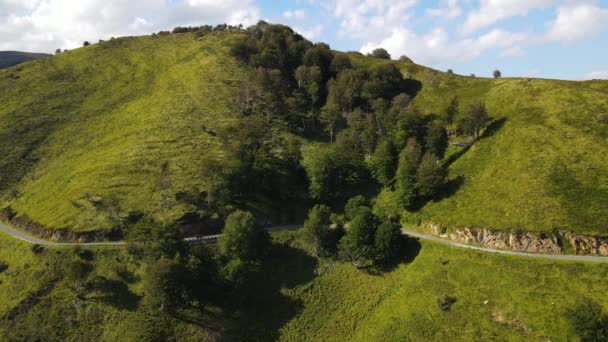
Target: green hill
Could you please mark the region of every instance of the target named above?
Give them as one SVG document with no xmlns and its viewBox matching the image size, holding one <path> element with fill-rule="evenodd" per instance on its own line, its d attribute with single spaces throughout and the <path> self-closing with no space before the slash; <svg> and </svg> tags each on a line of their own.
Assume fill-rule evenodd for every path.
<svg viewBox="0 0 608 342">
<path fill-rule="evenodd" d="M 63 229 L 79 232 L 96 231 L 107 232 L 116 228 L 116 224 L 144 214 L 166 221 L 211 223 L 233 206 L 246 207 L 268 222 L 292 222 L 301 218 L 301 204 L 308 200 L 300 193 L 307 185 L 300 180 L 302 171 L 289 163 L 299 155 L 298 145 L 327 140 L 325 133 L 306 134 L 285 127 L 290 123 L 241 113 L 253 86 L 251 65 L 239 61 L 231 50 L 246 34 L 228 30 L 201 35 L 195 32 L 116 39 L 0 71 L 0 204 L 25 221 L 32 221 L 50 229 Z M 370 70 L 374 65 L 392 63 L 408 78 L 422 86 L 412 102 L 423 114 L 442 114 L 452 95 L 457 95 L 462 108 L 483 100 L 493 121 L 480 140 L 468 148 L 450 146 L 445 159 L 453 189 L 441 200 L 431 201 L 407 217 L 416 221 L 440 223 L 449 226 L 480 226 L 485 228 L 550 231 L 559 227 L 586 233 L 607 234 L 608 226 L 608 155 L 602 152 L 608 149 L 608 81 L 577 82 L 534 79 L 486 79 L 450 75 L 407 62 L 391 62 L 355 54 L 346 54 L 357 69 Z M 229 187 L 214 183 L 215 176 L 237 168 L 240 179 Z M 266 113 L 291 113 L 287 107 L 266 109 Z M 213 203 L 229 196 L 223 209 L 211 208 Z M 271 105 L 275 99 L 263 97 L 257 107 Z M 239 161 L 246 160 L 251 152 L 251 163 L 245 169 Z M 260 158 L 260 150 L 269 152 Z M 453 137 L 453 142 L 467 137 Z"/>
<path fill-rule="evenodd" d="M 28 61 L 50 56 L 51 55 L 40 53 L 32 53 L 13 51 L 0 51 L 0 69 L 8 68 L 21 63 Z"/>
</svg>

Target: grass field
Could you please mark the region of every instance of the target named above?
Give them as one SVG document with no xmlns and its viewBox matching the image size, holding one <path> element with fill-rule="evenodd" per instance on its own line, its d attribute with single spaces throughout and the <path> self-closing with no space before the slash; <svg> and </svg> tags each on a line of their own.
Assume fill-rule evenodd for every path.
<svg viewBox="0 0 608 342">
<path fill-rule="evenodd" d="M 201 172 L 204 157 L 226 158 L 217 133 L 239 121 L 238 91 L 247 76 L 247 69 L 229 56 L 229 45 L 237 34 L 212 34 L 201 37 L 189 33 L 164 36 L 120 38 L 0 71 L 0 186 L 0 207 L 9 207 L 48 228 L 78 231 L 109 230 L 112 226 L 106 211 L 95 208 L 102 201 L 122 213 L 142 212 L 165 221 L 173 221 L 192 210 L 191 205 L 175 199 L 177 193 L 201 193 L 208 189 Z M 422 86 L 413 103 L 424 113 L 440 113 L 453 95 L 458 95 L 462 110 L 472 103 L 484 101 L 494 122 L 484 136 L 469 149 L 451 146 L 446 160 L 451 178 L 458 184 L 449 197 L 437 202 L 431 202 L 412 215 L 418 221 L 438 223 L 450 227 L 475 226 L 500 230 L 548 231 L 560 229 L 592 234 L 608 235 L 608 154 L 599 152 L 608 149 L 608 126 L 598 118 L 608 112 L 608 81 L 579 82 L 520 78 L 494 80 L 450 75 L 407 62 L 395 62 L 405 75 L 421 82 Z M 386 61 L 349 53 L 355 65 L 363 68 Z"/>
<path fill-rule="evenodd" d="M 34 254 L 30 245 L 15 241 L 4 235 L 0 235 L 0 260 L 9 267 L 0 274 L 0 318 L 14 311 L 12 319 L 0 321 L 0 339 L 33 339 L 42 337 L 52 340 L 142 341 L 161 336 L 174 337 L 178 340 L 204 340 L 209 337 L 209 326 L 223 326 L 221 336 L 228 340 L 266 341 L 271 340 L 294 341 L 370 341 L 502 340 L 517 341 L 544 340 L 575 341 L 575 333 L 564 313 L 586 297 L 608 310 L 608 301 L 604 295 L 608 289 L 608 266 L 603 264 L 542 261 L 462 250 L 426 242 L 410 242 L 403 262 L 383 272 L 372 274 L 356 269 L 350 264 L 309 256 L 296 231 L 273 233 L 274 246 L 258 274 L 253 277 L 242 300 L 226 298 L 207 308 L 208 317 L 203 319 L 187 310 L 177 316 L 164 316 L 143 306 L 141 276 L 145 265 L 130 256 L 124 248 L 106 248 L 79 250 L 68 248 L 46 248 Z M 89 292 L 85 301 L 76 300 L 69 277 L 62 271 L 52 273 L 53 266 L 79 254 L 94 266 L 90 277 L 101 276 L 113 283 L 111 292 Z M 437 301 L 446 295 L 456 299 L 449 311 L 441 311 Z M 53 284 L 46 291 L 37 292 L 49 283 Z M 37 298 L 28 305 L 24 298 Z"/>
<path fill-rule="evenodd" d="M 286 341 L 318 340 L 333 341 L 460 341 L 483 340 L 534 341 L 538 340 L 571 341 L 575 339 L 570 323 L 564 316 L 566 310 L 575 306 L 583 298 L 590 298 L 608 310 L 608 301 L 604 295 L 608 289 L 608 266 L 601 264 L 560 263 L 496 255 L 452 248 L 422 241 L 418 255 L 410 262 L 401 264 L 392 270 L 375 276 L 358 270 L 349 264 L 320 261 L 322 275 L 294 287 L 285 287 L 282 292 L 302 309 L 279 329 L 279 339 Z M 440 311 L 437 300 L 447 295 L 456 299 L 449 312 Z M 278 269 L 284 261 L 274 259 L 272 269 Z M 278 240 L 289 241 L 294 233 L 288 232 Z"/>
</svg>

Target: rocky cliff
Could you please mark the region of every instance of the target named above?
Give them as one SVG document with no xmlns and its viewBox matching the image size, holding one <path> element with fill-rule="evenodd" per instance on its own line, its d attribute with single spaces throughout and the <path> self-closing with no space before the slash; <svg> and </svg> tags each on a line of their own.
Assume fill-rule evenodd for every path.
<svg viewBox="0 0 608 342">
<path fill-rule="evenodd" d="M 506 232 L 494 231 L 483 228 L 464 228 L 443 232 L 438 225 L 432 224 L 427 224 L 425 228 L 434 235 L 451 240 L 463 243 L 470 243 L 479 245 L 487 248 L 513 250 L 519 252 L 523 252 L 547 254 L 563 254 L 571 251 L 579 255 L 608 256 L 608 238 L 579 235 L 565 230 L 561 230 L 555 233 L 515 232 Z"/>
</svg>

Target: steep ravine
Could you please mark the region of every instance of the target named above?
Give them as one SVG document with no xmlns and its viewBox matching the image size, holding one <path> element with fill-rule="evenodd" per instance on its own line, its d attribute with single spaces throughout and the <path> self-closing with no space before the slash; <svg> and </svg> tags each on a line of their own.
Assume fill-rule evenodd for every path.
<svg viewBox="0 0 608 342">
<path fill-rule="evenodd" d="M 504 232 L 494 231 L 483 228 L 462 228 L 449 231 L 443 231 L 437 224 L 427 224 L 423 226 L 426 231 L 434 235 L 457 242 L 476 244 L 487 248 L 511 250 L 519 252 L 525 252 L 557 255 L 571 253 L 578 255 L 608 256 L 608 238 L 602 237 L 587 236 L 573 233 L 565 230 L 560 230 L 554 233 L 518 232 Z"/>
</svg>

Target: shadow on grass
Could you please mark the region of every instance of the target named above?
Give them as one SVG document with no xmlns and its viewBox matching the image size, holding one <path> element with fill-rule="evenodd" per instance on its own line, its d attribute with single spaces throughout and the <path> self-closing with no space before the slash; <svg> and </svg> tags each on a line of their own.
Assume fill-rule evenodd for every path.
<svg viewBox="0 0 608 342">
<path fill-rule="evenodd" d="M 450 166 L 461 157 L 468 152 L 473 145 L 478 141 L 489 138 L 499 131 L 504 125 L 507 119 L 505 118 L 501 118 L 495 120 L 490 123 L 478 139 L 474 141 L 469 145 L 465 147 L 456 153 L 453 154 L 443 163 L 446 168 Z"/>
<path fill-rule="evenodd" d="M 392 260 L 386 264 L 365 270 L 370 274 L 377 275 L 390 272 L 397 268 L 401 264 L 405 264 L 413 262 L 419 254 L 422 247 L 418 240 L 404 235 L 402 235 L 400 254 Z"/>
<path fill-rule="evenodd" d="M 312 280 L 317 266 L 317 260 L 301 250 L 279 244 L 275 244 L 260 269 L 252 278 L 247 287 L 247 292 L 240 301 L 232 303 L 233 309 L 234 322 L 228 329 L 227 334 L 228 340 L 251 341 L 270 341 L 278 339 L 278 330 L 287 322 L 299 313 L 302 307 L 302 303 L 283 294 L 282 290 L 295 288 Z"/>
<path fill-rule="evenodd" d="M 129 290 L 128 286 L 122 281 L 109 279 L 102 277 L 96 277 L 93 281 L 92 286 L 100 293 L 94 297 L 97 300 L 119 309 L 134 311 L 136 310 L 141 298 Z"/>
</svg>

